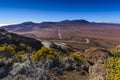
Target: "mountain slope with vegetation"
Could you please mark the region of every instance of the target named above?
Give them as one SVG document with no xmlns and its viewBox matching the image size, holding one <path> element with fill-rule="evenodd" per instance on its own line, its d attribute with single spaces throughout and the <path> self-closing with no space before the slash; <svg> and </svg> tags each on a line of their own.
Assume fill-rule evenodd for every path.
<svg viewBox="0 0 120 80">
<path fill-rule="evenodd" d="M 0 40 L 2 41 L 0 44 L 0 80 L 89 80 L 87 79 L 94 80 L 119 80 L 120 78 L 119 74 L 120 72 L 120 63 L 119 65 L 120 59 L 120 46 L 118 46 L 115 48 L 103 48 L 93 47 L 86 49 L 82 53 L 81 51 L 77 51 L 77 52 L 65 45 L 59 43 L 59 45 L 56 43 L 51 43 L 51 45 L 47 46 L 41 42 L 34 39 L 21 36 L 11 33 L 7 32 L 7 31 L 2 29 L 1 31 L 0 29 Z"/>
<path fill-rule="evenodd" d="M 22 36 L 12 33 L 9 32 L 3 29 L 0 29 L 0 45 L 8 44 L 11 45 L 15 45 L 16 46 L 20 44 L 21 43 L 25 44 L 29 46 L 34 49 L 38 49 L 42 46 L 41 42 L 34 39 Z"/>
</svg>

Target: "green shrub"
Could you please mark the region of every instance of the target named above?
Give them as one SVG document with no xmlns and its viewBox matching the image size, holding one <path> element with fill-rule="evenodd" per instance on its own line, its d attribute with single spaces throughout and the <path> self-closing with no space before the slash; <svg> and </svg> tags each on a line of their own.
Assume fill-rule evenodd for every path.
<svg viewBox="0 0 120 80">
<path fill-rule="evenodd" d="M 39 61 L 44 58 L 47 59 L 54 58 L 54 57 L 56 53 L 54 49 L 53 48 L 49 48 L 43 47 L 41 49 L 36 52 L 33 53 L 33 59 L 37 61 Z"/>
<path fill-rule="evenodd" d="M 24 51 L 18 51 L 17 54 L 19 55 L 23 55 L 27 53 Z"/>
<path fill-rule="evenodd" d="M 111 59 L 110 57 L 105 65 L 107 73 L 106 80 L 120 80 L 120 57 L 111 57 Z"/>
<path fill-rule="evenodd" d="M 111 48 L 110 51 L 115 57 L 120 57 L 120 51 L 116 50 L 118 49 Z"/>
<path fill-rule="evenodd" d="M 23 51 L 28 52 L 32 52 L 32 48 L 25 44 L 21 43 L 20 43 L 18 47 L 18 50 L 16 51 Z"/>
<path fill-rule="evenodd" d="M 24 55 L 17 55 L 14 57 L 18 60 L 16 61 L 20 61 L 21 63 L 23 56 Z"/>
<path fill-rule="evenodd" d="M 76 53 L 70 53 L 69 56 L 70 57 L 74 59 L 75 61 L 80 62 L 84 62 L 84 56 L 80 55 Z"/>
<path fill-rule="evenodd" d="M 10 54 L 14 56 L 16 54 L 15 49 L 11 46 L 8 45 L 6 46 L 7 45 L 0 47 L 0 52 L 4 52 Z"/>
<path fill-rule="evenodd" d="M 105 65 L 106 71 L 107 71 L 106 80 L 120 80 L 120 51 L 116 48 L 111 48 L 110 51 L 114 56 L 115 57 L 108 58 L 108 59 Z"/>
</svg>

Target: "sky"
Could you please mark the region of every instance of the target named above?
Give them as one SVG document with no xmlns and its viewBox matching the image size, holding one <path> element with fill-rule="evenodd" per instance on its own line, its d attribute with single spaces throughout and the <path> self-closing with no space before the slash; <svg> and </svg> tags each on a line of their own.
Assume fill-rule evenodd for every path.
<svg viewBox="0 0 120 80">
<path fill-rule="evenodd" d="M 13 24 L 30 21 L 36 22 L 51 21 L 71 20 L 78 19 L 84 19 L 93 22 L 113 22 L 120 23 L 120 0 L 0 0 L 0 26 L 2 25 Z"/>
</svg>

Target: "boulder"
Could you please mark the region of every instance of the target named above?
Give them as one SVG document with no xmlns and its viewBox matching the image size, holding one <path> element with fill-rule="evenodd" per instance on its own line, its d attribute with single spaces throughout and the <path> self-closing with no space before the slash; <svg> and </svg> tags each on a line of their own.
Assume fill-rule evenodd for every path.
<svg viewBox="0 0 120 80">
<path fill-rule="evenodd" d="M 92 63 L 90 64 L 95 64 L 96 63 L 100 60 L 102 61 L 100 62 L 104 64 L 108 58 L 113 56 L 108 50 L 99 48 L 92 48 L 85 50 L 85 53 L 84 54 L 87 61 L 88 59 L 88 62 Z"/>
<path fill-rule="evenodd" d="M 98 62 L 99 63 L 97 63 L 94 65 L 89 67 L 89 79 L 92 80 L 105 80 L 106 75 L 106 71 L 104 65 L 105 64 L 102 64 Z M 100 60 L 100 62 L 101 62 L 101 61 Z"/>
<path fill-rule="evenodd" d="M 72 49 L 64 43 L 60 42 L 56 42 L 48 41 L 42 41 L 42 43 L 41 41 L 42 45 L 48 48 L 53 48 L 58 51 L 62 53 L 65 53 L 72 52 Z"/>
</svg>

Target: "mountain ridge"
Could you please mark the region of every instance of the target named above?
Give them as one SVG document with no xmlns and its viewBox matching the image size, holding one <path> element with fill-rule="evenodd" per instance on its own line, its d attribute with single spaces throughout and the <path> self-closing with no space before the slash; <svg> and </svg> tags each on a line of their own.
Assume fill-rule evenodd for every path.
<svg viewBox="0 0 120 80">
<path fill-rule="evenodd" d="M 63 20 L 65 21 L 53 22 L 46 22 L 36 23 L 29 21 L 31 22 L 26 22 L 14 25 L 3 26 L 1 27 L 0 28 L 2 28 L 8 31 L 18 34 L 37 39 L 59 39 L 58 35 L 59 31 L 64 39 L 78 38 L 78 37 L 80 38 L 81 36 L 90 37 L 103 39 L 110 40 L 120 41 L 119 36 L 119 34 L 120 24 L 108 23 L 104 23 L 90 22 L 86 20 Z M 110 34 L 111 32 L 111 36 Z M 115 35 L 117 36 L 114 36 Z"/>
<path fill-rule="evenodd" d="M 78 20 L 80 19 L 76 20 L 65 20 L 56 22 L 48 21 L 49 22 L 45 21 L 46 22 L 37 23 L 30 21 L 17 24 L 14 24 L 2 26 L 0 28 L 7 28 L 5 29 L 10 28 L 24 27 L 22 28 L 29 27 L 44 27 L 48 25 L 48 26 L 51 25 L 49 26 L 60 25 L 67 25 L 65 24 L 70 25 L 82 25 L 80 24 L 84 25 L 89 24 L 90 25 L 94 24 L 105 25 L 114 25 L 112 26 L 116 25 L 114 26 L 120 26 L 120 24 L 118 23 L 105 23 L 101 22 L 103 23 L 94 22 L 90 22 L 86 20 L 82 19 Z"/>
</svg>

